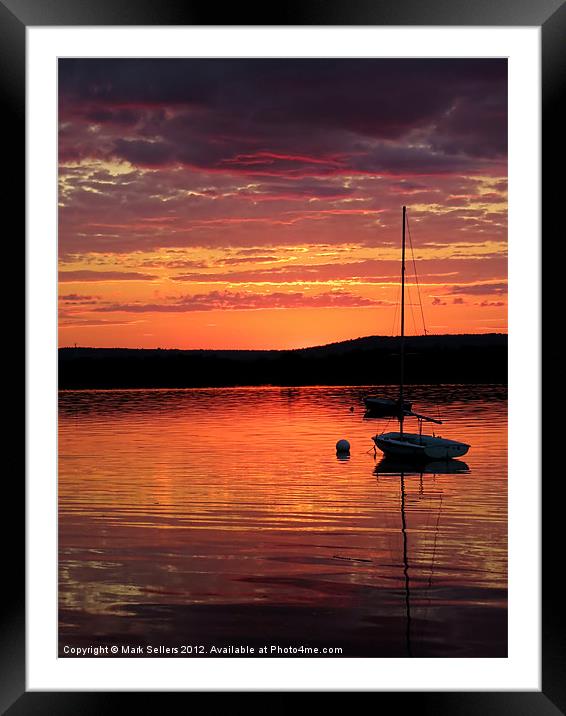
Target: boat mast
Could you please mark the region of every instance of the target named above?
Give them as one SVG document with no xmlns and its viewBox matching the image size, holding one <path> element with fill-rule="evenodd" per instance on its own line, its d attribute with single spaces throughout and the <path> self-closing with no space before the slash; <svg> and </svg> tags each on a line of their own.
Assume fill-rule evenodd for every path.
<svg viewBox="0 0 566 716">
<path fill-rule="evenodd" d="M 399 410 L 400 434 L 403 435 L 403 413 L 404 391 L 404 367 L 405 317 L 405 236 L 406 214 L 406 206 L 403 206 L 402 211 L 402 256 L 401 279 L 401 319 L 400 342 L 400 380 L 399 403 Z"/>
</svg>

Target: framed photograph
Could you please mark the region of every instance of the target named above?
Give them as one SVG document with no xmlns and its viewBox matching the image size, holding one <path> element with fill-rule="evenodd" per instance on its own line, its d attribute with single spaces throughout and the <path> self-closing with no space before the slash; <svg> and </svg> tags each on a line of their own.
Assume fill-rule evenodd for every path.
<svg viewBox="0 0 566 716">
<path fill-rule="evenodd" d="M 2 707 L 9 714 L 107 712 L 126 697 L 154 699 L 175 691 L 376 691 L 381 699 L 418 700 L 435 713 L 556 713 L 565 711 L 561 621 L 553 575 L 541 555 L 556 561 L 558 499 L 546 497 L 542 513 L 540 374 L 542 173 L 557 172 L 565 10 L 560 0 L 526 8 L 510 1 L 470 8 L 467 3 L 381 6 L 306 3 L 279 17 L 226 12 L 221 26 L 203 7 L 133 3 L 4 2 L 0 3 L 5 117 L 21 175 L 26 172 L 26 548 L 13 554 L 13 574 L 21 574 L 2 636 Z M 559 204 L 555 182 L 546 181 L 546 221 Z M 22 183 L 12 182 L 7 206 L 23 201 Z M 10 482 L 11 502 L 22 502 L 22 488 Z"/>
</svg>

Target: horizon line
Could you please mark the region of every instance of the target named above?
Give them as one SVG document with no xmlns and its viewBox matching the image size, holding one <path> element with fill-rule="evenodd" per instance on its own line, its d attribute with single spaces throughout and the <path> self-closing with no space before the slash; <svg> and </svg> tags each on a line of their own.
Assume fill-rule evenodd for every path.
<svg viewBox="0 0 566 716">
<path fill-rule="evenodd" d="M 315 348 L 322 348 L 343 343 L 347 343 L 374 338 L 385 338 L 389 339 L 400 338 L 399 335 L 373 334 L 345 339 L 322 344 L 316 344 L 290 348 L 209 348 L 205 347 L 197 348 L 160 347 L 162 346 L 148 347 L 106 346 L 66 345 L 58 346 L 58 350 L 115 350 L 178 351 L 242 352 L 287 352 L 305 350 Z M 461 333 L 431 333 L 405 336 L 406 339 L 416 339 L 436 337 L 438 338 L 447 337 L 481 336 L 508 336 L 508 331 L 490 331 L 478 333 L 471 332 Z"/>
</svg>

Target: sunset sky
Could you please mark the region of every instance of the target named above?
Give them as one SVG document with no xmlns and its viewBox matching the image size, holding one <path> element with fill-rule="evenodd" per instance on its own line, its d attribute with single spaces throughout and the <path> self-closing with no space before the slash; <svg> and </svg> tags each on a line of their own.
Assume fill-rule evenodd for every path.
<svg viewBox="0 0 566 716">
<path fill-rule="evenodd" d="M 185 60 L 59 60 L 59 276 L 59 345 L 183 348 L 296 348 L 362 336 L 398 334 L 401 208 L 405 203 L 428 333 L 507 332 L 507 60 L 362 60 Z M 407 333 L 424 332 L 408 247 Z"/>
</svg>

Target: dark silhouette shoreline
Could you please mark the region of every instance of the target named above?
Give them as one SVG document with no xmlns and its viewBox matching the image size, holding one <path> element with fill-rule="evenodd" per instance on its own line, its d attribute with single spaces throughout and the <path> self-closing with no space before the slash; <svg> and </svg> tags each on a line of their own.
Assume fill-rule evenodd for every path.
<svg viewBox="0 0 566 716">
<path fill-rule="evenodd" d="M 59 389 L 225 387 L 251 385 L 345 385 L 396 384 L 399 379 L 399 337 L 370 336 L 316 347 L 292 350 L 198 350 L 99 348 L 59 348 Z M 408 383 L 440 384 L 445 383 L 505 383 L 507 379 L 507 334 L 487 334 L 437 335 L 406 337 L 405 377 Z"/>
</svg>

